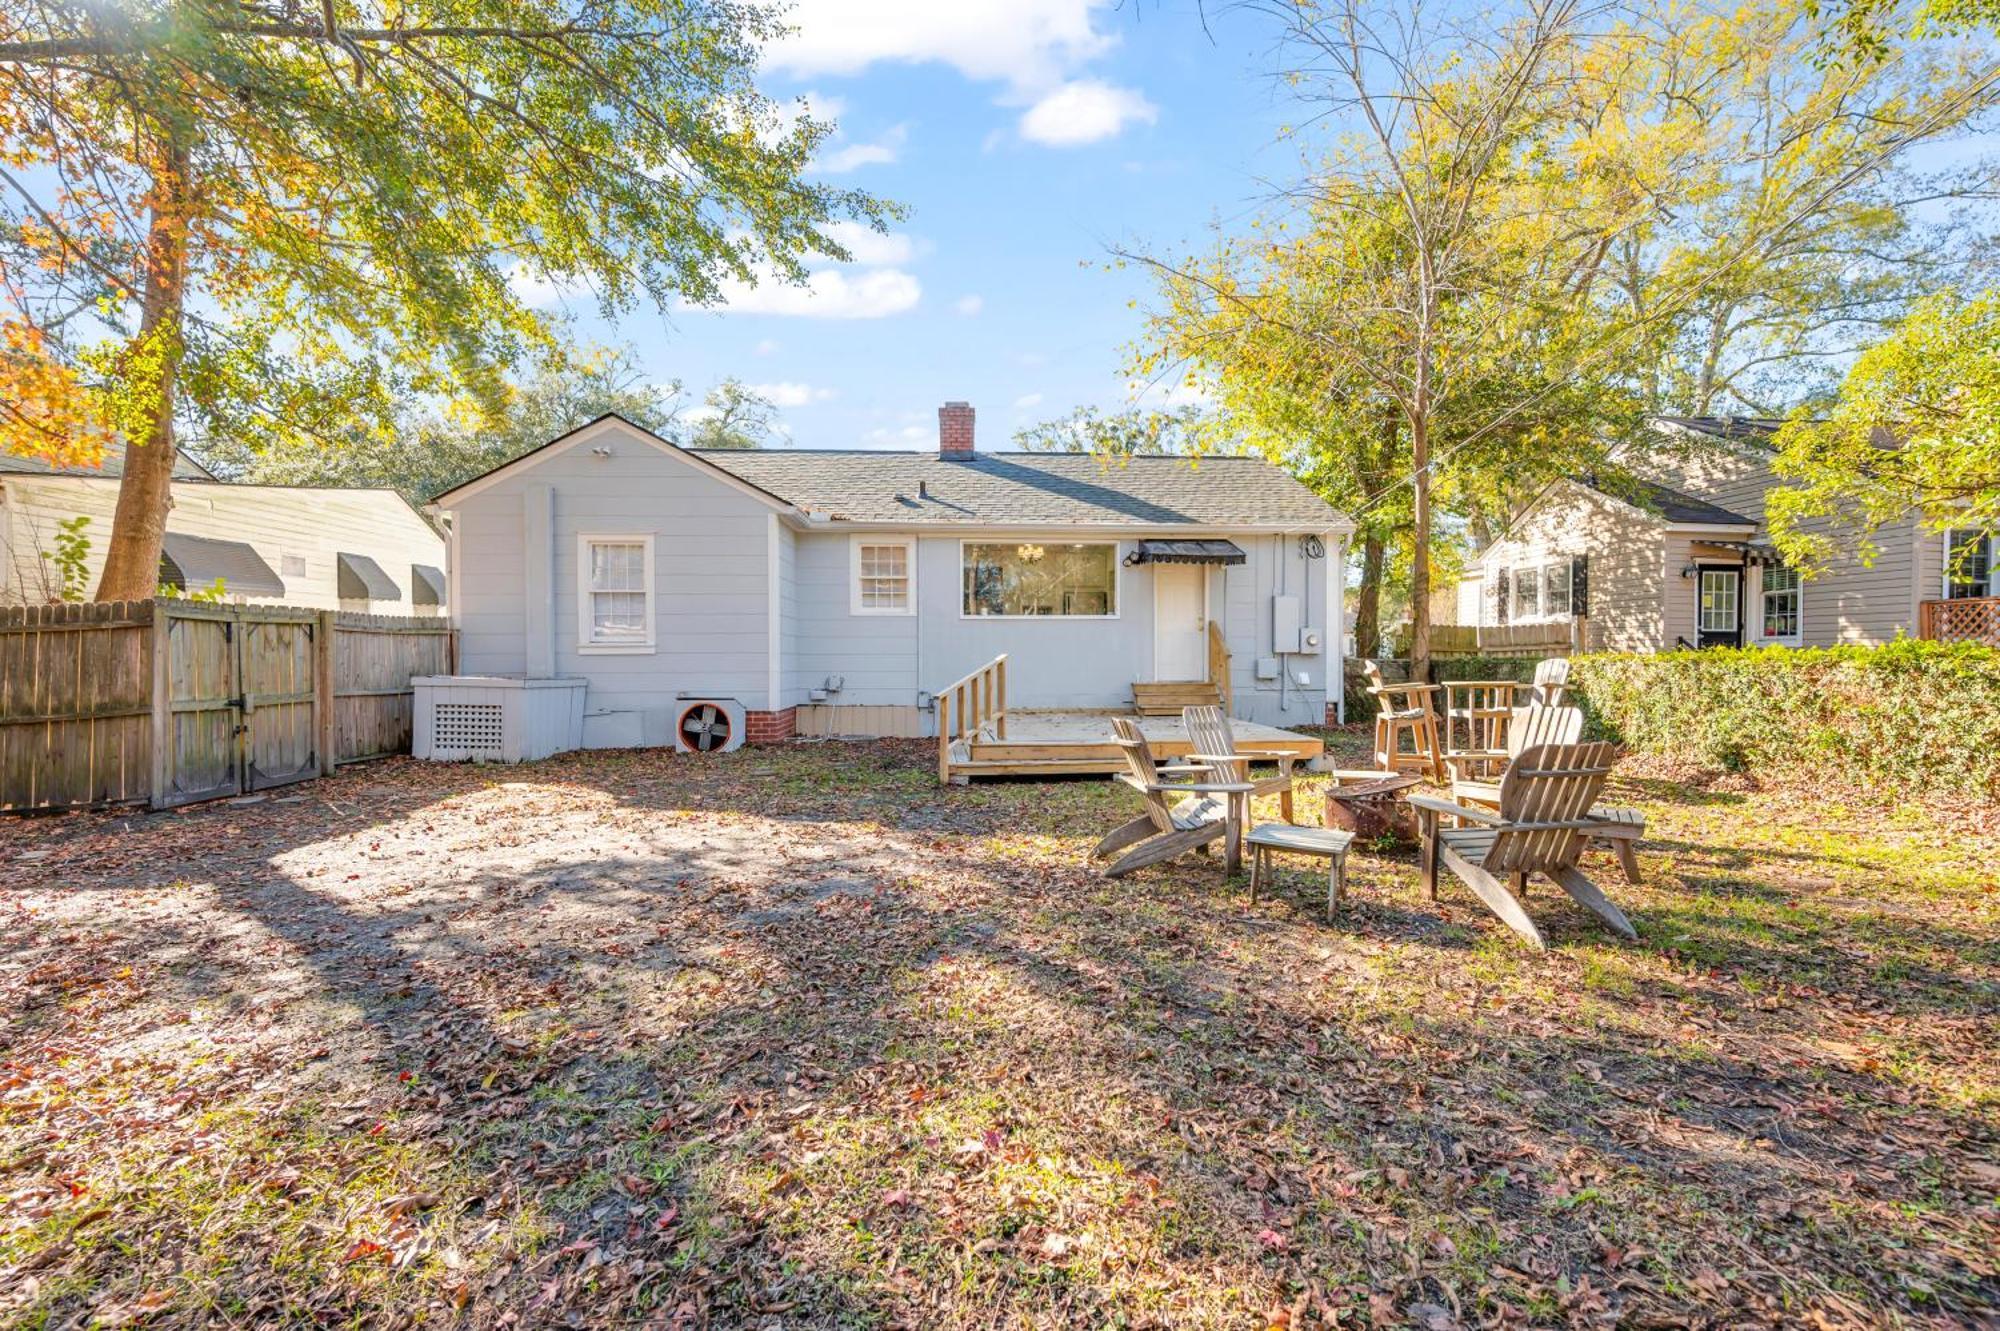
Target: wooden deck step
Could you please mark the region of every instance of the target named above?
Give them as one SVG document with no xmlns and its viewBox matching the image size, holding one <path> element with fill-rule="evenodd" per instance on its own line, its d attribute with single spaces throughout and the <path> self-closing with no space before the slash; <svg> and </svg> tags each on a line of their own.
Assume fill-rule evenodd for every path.
<svg viewBox="0 0 2000 1331">
<path fill-rule="evenodd" d="M 1134 708 L 1142 715 L 1160 716 L 1177 715 L 1187 706 L 1217 706 L 1221 702 L 1219 688 L 1207 681 L 1166 681 L 1133 684 Z"/>
<path fill-rule="evenodd" d="M 954 781 L 980 777 L 1094 775 L 1106 775 L 1121 769 L 1122 759 L 1081 757 L 1064 759 L 998 759 L 980 758 L 951 764 L 951 776 Z"/>
</svg>

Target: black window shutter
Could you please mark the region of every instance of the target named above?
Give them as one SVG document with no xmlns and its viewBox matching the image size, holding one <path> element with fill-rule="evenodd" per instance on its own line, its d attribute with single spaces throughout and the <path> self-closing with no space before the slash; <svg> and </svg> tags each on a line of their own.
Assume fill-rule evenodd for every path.
<svg viewBox="0 0 2000 1331">
<path fill-rule="evenodd" d="M 1509 602 L 1512 576 L 1509 568 L 1503 566 L 1496 569 L 1496 623 L 1503 626 L 1509 622 Z"/>
<path fill-rule="evenodd" d="M 1588 555 L 1576 555 L 1571 562 L 1571 614 L 1576 617 L 1589 617 L 1588 595 Z"/>
</svg>

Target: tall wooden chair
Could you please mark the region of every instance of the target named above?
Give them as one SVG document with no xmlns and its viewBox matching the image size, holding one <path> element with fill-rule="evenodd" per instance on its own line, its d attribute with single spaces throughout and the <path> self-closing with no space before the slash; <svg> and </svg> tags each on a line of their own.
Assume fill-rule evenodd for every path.
<svg viewBox="0 0 2000 1331">
<path fill-rule="evenodd" d="M 1107 877 L 1117 877 L 1226 839 L 1226 871 L 1233 873 L 1240 860 L 1243 808 L 1253 787 L 1248 783 L 1218 778 L 1211 763 L 1158 764 L 1136 720 L 1114 716 L 1111 724 L 1128 771 L 1114 778 L 1141 793 L 1145 801 L 1145 813 L 1107 834 L 1092 851 L 1093 861 L 1123 850 L 1124 854 L 1103 870 Z"/>
<path fill-rule="evenodd" d="M 1436 721 L 1429 697 L 1439 689 L 1436 685 L 1418 683 L 1388 684 L 1383 678 L 1379 665 L 1373 661 L 1363 662 L 1369 691 L 1379 707 L 1375 725 L 1375 767 L 1386 772 L 1410 770 L 1424 771 L 1440 783 L 1446 778 Z M 1406 735 L 1410 740 L 1410 749 L 1405 752 L 1401 742 Z"/>
<path fill-rule="evenodd" d="M 1546 744 L 1574 744 L 1580 739 L 1584 718 L 1581 709 L 1573 706 L 1549 707 L 1534 706 L 1516 709 L 1510 728 L 1507 763 L 1511 765 L 1524 750 Z M 1635 847 L 1646 831 L 1645 815 L 1638 809 L 1599 803 L 1592 806 L 1589 814 L 1594 823 L 1590 840 L 1614 852 L 1626 882 L 1636 884 L 1641 880 Z M 1496 781 L 1466 778 L 1455 769 L 1451 788 L 1453 800 L 1499 808 L 1501 785 Z"/>
<path fill-rule="evenodd" d="M 1250 783 L 1252 796 L 1279 794 L 1283 822 L 1294 823 L 1293 772 L 1297 759 L 1295 754 L 1280 750 L 1241 749 L 1235 744 L 1228 716 L 1220 706 L 1188 706 L 1183 709 L 1183 723 L 1192 745 L 1191 760 L 1209 764 L 1223 780 Z M 1275 761 L 1280 772 L 1275 777 L 1253 778 L 1250 773 L 1251 761 Z"/>
<path fill-rule="evenodd" d="M 1547 945 L 1519 901 L 1532 875 L 1543 874 L 1625 937 L 1638 937 L 1627 917 L 1576 867 L 1596 824 L 1590 815 L 1616 756 L 1613 744 L 1597 743 L 1538 746 L 1524 751 L 1501 779 L 1498 810 L 1426 796 L 1408 796 L 1423 821 L 1422 877 L 1427 893 L 1435 901 L 1440 861 L 1516 933 L 1539 950 Z M 1447 817 L 1471 822 L 1474 826 L 1453 828 L 1442 826 Z"/>
</svg>

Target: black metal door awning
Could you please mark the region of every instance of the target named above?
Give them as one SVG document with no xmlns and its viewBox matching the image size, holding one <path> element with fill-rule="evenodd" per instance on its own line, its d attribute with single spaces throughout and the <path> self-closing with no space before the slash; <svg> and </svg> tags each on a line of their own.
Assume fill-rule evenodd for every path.
<svg viewBox="0 0 2000 1331">
<path fill-rule="evenodd" d="M 159 581 L 182 591 L 204 591 L 220 579 L 227 595 L 283 598 L 286 590 L 282 580 L 248 543 L 188 535 L 169 531 L 163 537 Z"/>
<path fill-rule="evenodd" d="M 1245 552 L 1233 542 L 1225 539 L 1209 540 L 1142 540 L 1125 562 L 1132 565 L 1156 563 L 1219 565 L 1242 565 L 1248 561 Z"/>
<path fill-rule="evenodd" d="M 337 554 L 337 583 L 339 597 L 344 600 L 399 600 L 401 595 L 400 589 L 373 558 L 364 555 L 342 552 Z"/>
</svg>

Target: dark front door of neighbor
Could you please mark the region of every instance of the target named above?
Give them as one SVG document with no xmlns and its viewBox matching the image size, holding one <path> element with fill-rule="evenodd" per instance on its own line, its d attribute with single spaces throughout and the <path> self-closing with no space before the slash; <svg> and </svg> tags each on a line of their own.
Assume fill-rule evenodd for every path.
<svg viewBox="0 0 2000 1331">
<path fill-rule="evenodd" d="M 1700 566 L 1697 571 L 1697 648 L 1742 646 L 1743 608 L 1743 569 L 1739 566 Z"/>
</svg>

